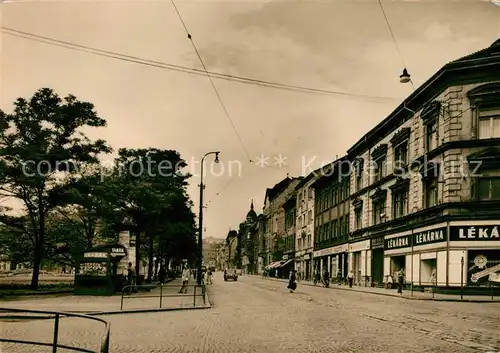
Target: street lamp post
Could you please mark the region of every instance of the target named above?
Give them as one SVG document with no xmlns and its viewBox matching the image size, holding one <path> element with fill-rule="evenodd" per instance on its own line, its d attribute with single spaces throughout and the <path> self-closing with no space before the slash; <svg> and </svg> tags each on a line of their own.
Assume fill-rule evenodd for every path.
<svg viewBox="0 0 500 353">
<path fill-rule="evenodd" d="M 199 216 L 198 239 L 198 249 L 197 284 L 201 285 L 202 276 L 201 272 L 202 268 L 203 248 L 202 242 L 203 224 L 203 192 L 204 188 L 203 181 L 203 176 L 204 160 L 208 155 L 215 154 L 215 158 L 214 162 L 217 163 L 219 162 L 219 151 L 215 151 L 213 152 L 209 152 L 204 155 L 201 160 L 201 168 L 200 185 L 199 212 Z"/>
</svg>

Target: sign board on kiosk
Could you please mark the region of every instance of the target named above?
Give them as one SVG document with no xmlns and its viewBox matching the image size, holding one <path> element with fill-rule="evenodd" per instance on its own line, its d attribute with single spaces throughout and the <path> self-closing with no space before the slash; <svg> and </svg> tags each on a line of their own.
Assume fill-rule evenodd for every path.
<svg viewBox="0 0 500 353">
<path fill-rule="evenodd" d="M 75 288 L 74 293 L 78 295 L 112 295 L 121 289 L 123 278 L 122 274 L 118 274 L 118 264 L 127 254 L 126 248 L 120 244 L 106 244 L 86 250 L 77 260 L 75 279 Z"/>
</svg>

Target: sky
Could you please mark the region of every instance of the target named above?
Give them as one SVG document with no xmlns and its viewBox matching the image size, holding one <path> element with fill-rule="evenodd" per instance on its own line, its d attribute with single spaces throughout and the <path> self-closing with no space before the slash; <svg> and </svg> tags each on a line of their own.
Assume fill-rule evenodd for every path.
<svg viewBox="0 0 500 353">
<path fill-rule="evenodd" d="M 204 227 L 206 236 L 223 238 L 231 227 L 235 230 L 244 219 L 253 199 L 257 213 L 261 211 L 266 188 L 271 187 L 287 176 L 303 175 L 345 154 L 346 150 L 397 107 L 413 90 L 412 85 L 399 83 L 399 75 L 406 66 L 416 88 L 448 62 L 491 45 L 500 35 L 500 7 L 489 1 L 386 1 L 383 5 L 395 38 L 394 42 L 377 1 L 334 0 L 330 1 L 179 1 L 174 2 L 208 71 L 292 85 L 353 94 L 329 94 L 279 89 L 219 79 L 213 81 L 223 105 L 207 77 L 114 59 L 16 37 L 3 32 L 1 36 L 0 109 L 10 113 L 14 99 L 21 97 L 30 97 L 38 88 L 51 87 L 60 95 L 73 94 L 81 100 L 92 102 L 100 116 L 107 120 L 107 127 L 88 131 L 88 137 L 105 139 L 113 147 L 177 149 L 190 166 L 186 169 L 193 174 L 188 188 L 197 212 L 199 203 L 200 159 L 206 152 L 220 151 L 220 164 L 213 166 L 213 156 L 206 157 Z M 170 0 L 118 1 L 46 1 L 2 0 L 0 4 L 0 21 L 3 28 L 9 28 L 76 44 L 164 63 L 199 69 L 204 69 Z M 258 165 L 260 155 L 268 158 L 269 165 Z M 387 99 L 369 99 L 361 96 L 387 97 Z"/>
</svg>

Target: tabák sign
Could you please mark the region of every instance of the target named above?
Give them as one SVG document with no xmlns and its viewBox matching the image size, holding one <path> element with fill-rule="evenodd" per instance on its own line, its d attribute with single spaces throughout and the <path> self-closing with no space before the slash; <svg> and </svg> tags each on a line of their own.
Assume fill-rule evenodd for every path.
<svg viewBox="0 0 500 353">
<path fill-rule="evenodd" d="M 450 226 L 450 240 L 455 241 L 462 241 L 466 240 L 473 241 L 500 241 L 500 225 L 486 225 L 482 226 L 470 226 L 466 227 L 456 226 Z"/>
</svg>

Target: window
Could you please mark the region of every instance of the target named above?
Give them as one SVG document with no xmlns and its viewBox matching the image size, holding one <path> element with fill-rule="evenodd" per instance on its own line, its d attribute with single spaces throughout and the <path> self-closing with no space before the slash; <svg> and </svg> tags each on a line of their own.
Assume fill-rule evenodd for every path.
<svg viewBox="0 0 500 353">
<path fill-rule="evenodd" d="M 358 160 L 356 163 L 356 167 L 355 172 L 356 170 L 355 179 L 356 190 L 360 191 L 363 187 L 363 168 L 364 170 L 363 160 Z"/>
<path fill-rule="evenodd" d="M 333 199 L 334 204 L 337 204 L 338 200 L 338 187 L 339 186 L 335 185 L 332 190 Z"/>
<path fill-rule="evenodd" d="M 500 109 L 481 109 L 479 112 L 479 121 L 478 125 L 479 131 L 478 130 L 479 135 L 479 139 L 500 138 Z"/>
<path fill-rule="evenodd" d="M 478 178 L 478 196 L 479 200 L 500 200 L 500 177 L 493 177 L 489 178 Z"/>
<path fill-rule="evenodd" d="M 383 216 L 385 216 L 386 201 L 386 197 L 382 197 L 377 199 L 373 201 L 373 224 L 375 225 L 379 224 L 383 222 Z"/>
<path fill-rule="evenodd" d="M 398 218 L 407 215 L 408 211 L 408 188 L 404 187 L 400 187 L 402 188 L 394 189 L 393 192 L 393 218 Z"/>
<path fill-rule="evenodd" d="M 357 230 L 362 229 L 362 214 L 363 208 L 362 206 L 355 208 L 355 229 Z"/>
<path fill-rule="evenodd" d="M 308 195 L 309 199 L 312 199 L 313 197 L 313 190 L 314 189 L 310 188 L 308 190 Z"/>
<path fill-rule="evenodd" d="M 433 120 L 426 124 L 425 128 L 426 132 L 426 151 L 428 152 L 436 148 L 437 148 L 438 140 L 437 120 Z"/>
<path fill-rule="evenodd" d="M 438 186 L 438 182 L 437 178 L 428 178 L 424 180 L 424 188 L 425 196 L 424 194 L 425 203 L 425 207 L 429 208 L 437 205 Z"/>
<path fill-rule="evenodd" d="M 395 168 L 401 168 L 407 165 L 408 163 L 408 142 L 407 140 L 405 141 L 400 143 L 394 147 L 394 156 Z"/>
<path fill-rule="evenodd" d="M 312 220 L 312 210 L 309 210 L 308 213 L 308 221 L 307 223 L 308 225 L 311 224 Z"/>
<path fill-rule="evenodd" d="M 375 182 L 380 180 L 386 176 L 386 156 L 384 155 L 375 160 L 375 170 L 374 172 Z"/>
</svg>

